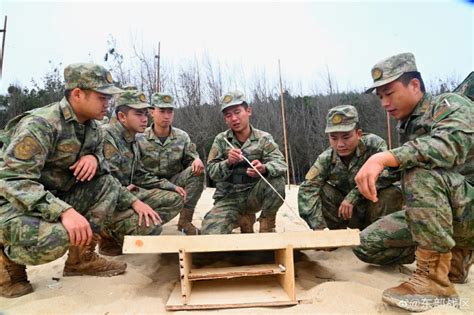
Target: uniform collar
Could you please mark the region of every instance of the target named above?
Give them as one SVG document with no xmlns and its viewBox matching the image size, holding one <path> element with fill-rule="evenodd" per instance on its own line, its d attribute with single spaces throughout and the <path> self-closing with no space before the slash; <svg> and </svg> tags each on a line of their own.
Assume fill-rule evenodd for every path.
<svg viewBox="0 0 474 315">
<path fill-rule="evenodd" d="M 431 95 L 425 93 L 421 99 L 420 99 L 412 113 L 404 120 L 400 120 L 397 125 L 398 130 L 403 130 L 409 121 L 423 115 L 427 112 L 430 105 L 431 99 Z"/>
<path fill-rule="evenodd" d="M 70 123 L 68 122 L 74 121 L 78 123 L 77 117 L 71 105 L 66 98 L 67 97 L 63 97 L 59 103 L 59 107 L 66 122 Z M 94 129 L 98 128 L 97 127 L 95 120 L 89 120 L 85 122 L 85 125 L 89 126 Z"/>
<path fill-rule="evenodd" d="M 111 124 L 114 129 L 118 132 L 127 143 L 132 143 L 136 141 L 135 135 L 134 135 L 127 129 L 117 120 L 111 123 Z"/>
<path fill-rule="evenodd" d="M 351 161 L 353 157 L 354 159 L 354 156 L 358 158 L 362 156 L 366 151 L 365 139 L 364 135 L 363 135 L 357 146 L 355 151 L 355 155 L 352 156 Z M 332 164 L 335 164 L 338 156 L 336 150 L 332 149 L 332 161 L 331 159 Z"/>
<path fill-rule="evenodd" d="M 161 142 L 154 132 L 154 124 L 153 124 L 145 130 L 144 134 L 147 140 L 158 140 L 161 144 Z M 176 133 L 175 128 L 172 127 L 174 126 L 170 126 L 170 132 L 167 138 L 174 139 L 176 138 Z"/>
<path fill-rule="evenodd" d="M 246 141 L 249 140 L 251 141 L 258 140 L 258 138 L 255 131 L 255 128 L 250 124 L 251 133 L 249 137 Z M 231 139 L 235 139 L 238 141 L 234 133 L 231 129 L 228 129 L 226 132 L 226 138 L 230 140 Z"/>
</svg>

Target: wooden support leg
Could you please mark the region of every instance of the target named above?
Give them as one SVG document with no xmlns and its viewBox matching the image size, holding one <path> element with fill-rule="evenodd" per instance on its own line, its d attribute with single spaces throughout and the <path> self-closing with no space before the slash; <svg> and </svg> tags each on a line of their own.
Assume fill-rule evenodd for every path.
<svg viewBox="0 0 474 315">
<path fill-rule="evenodd" d="M 293 255 L 293 246 L 288 246 L 287 248 L 275 250 L 275 260 L 276 264 L 284 266 L 285 270 L 286 271 L 282 274 L 277 275 L 277 279 L 282 287 L 286 292 L 292 301 L 296 301 L 295 282 L 294 264 Z"/>
<path fill-rule="evenodd" d="M 181 248 L 179 251 L 179 261 L 180 273 L 181 291 L 183 300 L 183 304 L 187 304 L 189 300 L 191 292 L 192 287 L 192 283 L 189 279 L 188 276 L 192 267 L 192 254 L 187 252 Z"/>
</svg>

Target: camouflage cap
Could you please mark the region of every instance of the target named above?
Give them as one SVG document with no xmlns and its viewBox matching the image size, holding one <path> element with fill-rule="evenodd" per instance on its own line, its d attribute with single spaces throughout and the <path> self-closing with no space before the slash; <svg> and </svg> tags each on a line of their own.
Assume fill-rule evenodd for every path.
<svg viewBox="0 0 474 315">
<path fill-rule="evenodd" d="M 345 132 L 353 130 L 356 126 L 359 121 L 358 113 L 355 107 L 351 105 L 340 105 L 330 109 L 327 115 L 326 120 L 327 121 L 326 126 L 325 133 L 340 132 Z"/>
<path fill-rule="evenodd" d="M 127 84 L 121 87 L 121 89 L 125 91 L 128 90 L 138 90 L 137 86 L 136 86 L 132 84 Z"/>
<path fill-rule="evenodd" d="M 169 108 L 173 109 L 177 107 L 175 104 L 174 99 L 170 94 L 166 93 L 157 92 L 157 93 L 152 94 L 151 101 L 153 107 L 162 108 Z"/>
<path fill-rule="evenodd" d="M 453 90 L 453 92 L 458 93 L 467 97 L 474 101 L 474 71 L 472 71 L 464 80 L 460 85 Z"/>
<path fill-rule="evenodd" d="M 230 91 L 221 96 L 219 101 L 221 106 L 221 111 L 223 111 L 227 108 L 233 106 L 242 104 L 247 102 L 243 93 L 239 91 Z"/>
<path fill-rule="evenodd" d="M 77 88 L 95 91 L 99 93 L 109 95 L 118 94 L 124 91 L 115 86 L 110 72 L 100 65 L 85 63 L 75 63 L 67 66 L 64 70 L 64 78 L 66 82 L 65 89 L 72 89 Z"/>
<path fill-rule="evenodd" d="M 365 93 L 370 93 L 376 88 L 397 80 L 400 76 L 407 72 L 413 72 L 418 71 L 417 69 L 414 55 L 411 53 L 402 53 L 397 55 L 387 58 L 379 62 L 372 67 L 371 73 L 374 83 Z"/>
<path fill-rule="evenodd" d="M 116 103 L 116 107 L 124 105 L 134 109 L 144 109 L 149 108 L 152 106 L 150 104 L 146 102 L 146 98 L 143 92 L 136 90 L 127 90 L 118 96 Z"/>
</svg>

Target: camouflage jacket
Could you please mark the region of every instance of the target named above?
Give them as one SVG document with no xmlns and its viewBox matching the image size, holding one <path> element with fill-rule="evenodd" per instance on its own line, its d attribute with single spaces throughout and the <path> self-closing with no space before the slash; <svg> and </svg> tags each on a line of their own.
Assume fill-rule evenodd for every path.
<svg viewBox="0 0 474 315">
<path fill-rule="evenodd" d="M 27 215 L 40 216 L 46 221 L 50 222 L 57 221 L 60 215 L 71 206 L 55 196 L 57 192 L 67 192 L 75 185 L 76 179 L 69 167 L 77 161 L 82 156 L 92 154 L 98 159 L 98 175 L 110 172 L 102 154 L 103 136 L 95 121 L 88 121 L 84 124 L 80 124 L 69 102 L 64 98 L 60 101 L 25 113 L 12 119 L 5 128 L 5 140 L 0 157 L 0 205 L 10 202 L 14 206 L 10 213 L 0 213 L 1 219 L 4 220 L 25 214 Z"/>
<path fill-rule="evenodd" d="M 239 163 L 243 167 L 230 167 L 227 163 L 227 153 L 230 148 L 228 144 L 224 141 L 224 137 L 237 148 L 240 148 L 249 161 L 258 160 L 266 165 L 266 175 L 271 177 L 284 176 L 287 170 L 287 166 L 283 156 L 271 135 L 266 132 L 251 127 L 252 131 L 250 136 L 245 143 L 241 144 L 230 129 L 217 135 L 215 138 L 208 157 L 207 171 L 210 178 L 216 182 L 216 191 L 213 198 L 217 199 L 235 192 L 241 192 L 252 188 L 256 183 L 234 184 L 228 181 L 232 174 L 236 172 L 238 168 L 244 171 L 249 167 L 246 162 Z"/>
<path fill-rule="evenodd" d="M 112 123 L 101 126 L 105 130 L 104 141 L 104 155 L 109 165 L 112 175 L 117 178 L 124 188 L 131 184 L 147 189 L 158 188 L 173 191 L 177 187 L 166 179 L 160 179 L 146 171 L 143 166 L 140 159 L 140 154 L 137 142 L 135 136 L 130 133 L 119 121 L 115 120 Z M 127 191 L 123 194 L 127 204 L 130 204 L 137 199 L 133 194 Z"/>
<path fill-rule="evenodd" d="M 400 164 L 400 170 L 416 167 L 422 167 L 426 169 L 444 168 L 453 170 L 465 176 L 470 183 L 474 183 L 474 106 L 473 102 L 467 98 L 453 93 L 447 93 L 434 97 L 426 95 L 420 100 L 412 114 L 405 121 L 400 121 L 397 127 L 399 132 L 400 142 L 404 145 L 391 150 Z"/>
<path fill-rule="evenodd" d="M 161 143 L 160 139 L 154 134 L 153 125 L 145 130 L 144 134 L 138 136 L 138 141 L 143 164 L 146 170 L 157 176 L 169 179 L 191 165 L 194 160 L 199 157 L 195 144 L 191 142 L 189 135 L 185 131 L 171 126 L 171 131 L 165 142 Z"/>
<path fill-rule="evenodd" d="M 365 199 L 358 190 L 354 179 L 357 173 L 369 157 L 379 152 L 386 151 L 387 147 L 385 141 L 377 135 L 371 134 L 364 134 L 348 166 L 344 163 L 335 151 L 330 147 L 319 156 L 306 175 L 306 180 L 300 185 L 298 195 L 298 206 L 300 215 L 309 225 L 312 229 L 319 229 L 327 227 L 322 211 L 322 203 L 320 194 L 322 186 L 327 183 L 337 189 L 345 196 L 345 200 L 355 206 L 361 201 Z M 377 182 L 377 188 L 379 189 L 387 187 L 392 183 L 399 179 L 397 174 L 391 173 L 386 169 L 379 178 Z"/>
</svg>

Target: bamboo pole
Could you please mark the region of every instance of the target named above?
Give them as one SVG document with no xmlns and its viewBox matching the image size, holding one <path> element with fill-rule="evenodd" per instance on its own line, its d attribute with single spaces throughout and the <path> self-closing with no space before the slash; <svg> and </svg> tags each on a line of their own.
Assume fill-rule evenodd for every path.
<svg viewBox="0 0 474 315">
<path fill-rule="evenodd" d="M 157 73 L 156 88 L 156 92 L 160 92 L 160 41 L 158 44 L 158 53 L 155 57 L 157 60 Z"/>
<path fill-rule="evenodd" d="M 7 16 L 5 16 L 4 22 L 4 26 L 3 30 L 0 30 L 0 33 L 3 33 L 2 40 L 2 48 L 0 54 L 0 80 L 2 77 L 3 62 L 4 56 L 4 52 L 6 35 L 7 23 Z"/>
<path fill-rule="evenodd" d="M 387 111 L 387 127 L 388 141 L 388 145 L 390 151 L 392 148 L 391 132 L 391 128 L 390 117 L 389 113 Z"/>
<path fill-rule="evenodd" d="M 278 60 L 279 74 L 280 87 L 281 95 L 281 104 L 282 120 L 284 139 L 285 155 L 285 159 L 287 167 L 287 177 L 288 189 L 290 189 L 290 174 L 288 160 L 288 148 L 286 130 L 286 122 L 285 113 L 284 102 L 283 87 L 281 75 L 281 71 L 280 60 Z"/>
</svg>

